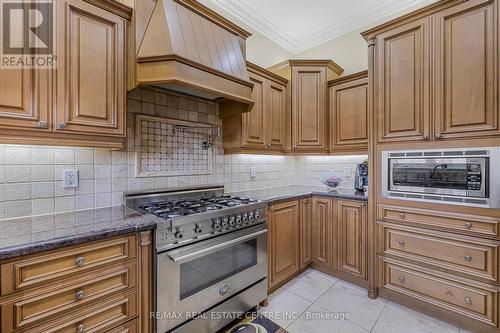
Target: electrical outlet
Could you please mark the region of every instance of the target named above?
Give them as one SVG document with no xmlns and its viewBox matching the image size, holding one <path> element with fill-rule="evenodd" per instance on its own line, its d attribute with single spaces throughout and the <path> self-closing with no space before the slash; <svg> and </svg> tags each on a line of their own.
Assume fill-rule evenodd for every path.
<svg viewBox="0 0 500 333">
<path fill-rule="evenodd" d="M 251 179 L 256 178 L 256 167 L 254 166 L 250 168 L 250 177 L 253 178 Z"/>
<path fill-rule="evenodd" d="M 344 167 L 344 177 L 350 177 L 351 175 L 351 168 L 349 167 Z"/>
<path fill-rule="evenodd" d="M 78 170 L 64 170 L 63 173 L 63 187 L 66 188 L 76 188 L 78 187 L 79 179 L 79 175 Z"/>
</svg>

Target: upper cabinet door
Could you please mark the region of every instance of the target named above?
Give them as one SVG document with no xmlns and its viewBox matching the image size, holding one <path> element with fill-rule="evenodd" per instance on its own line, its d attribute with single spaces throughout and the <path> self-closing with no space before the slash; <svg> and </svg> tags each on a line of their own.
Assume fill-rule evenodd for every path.
<svg viewBox="0 0 500 333">
<path fill-rule="evenodd" d="M 52 105 L 50 97 L 50 75 L 48 70 L 26 69 L 5 69 L 0 71 L 0 128 L 49 130 L 49 115 Z"/>
<path fill-rule="evenodd" d="M 267 115 L 266 126 L 267 124 L 267 142 L 270 146 L 271 149 L 285 150 L 286 128 L 286 87 L 268 80 L 269 84 L 269 98 L 266 111 Z"/>
<path fill-rule="evenodd" d="M 429 94 L 430 26 L 430 18 L 425 18 L 389 31 L 378 36 L 376 40 L 377 63 L 375 64 L 377 73 L 375 84 L 378 88 L 376 97 L 375 113 L 377 117 L 378 138 L 379 142 L 414 140 L 429 140 L 430 104 Z"/>
<path fill-rule="evenodd" d="M 361 150 L 367 151 L 368 147 L 368 78 L 362 78 L 336 85 L 330 86 L 331 136 L 331 147 L 332 151 Z"/>
<path fill-rule="evenodd" d="M 58 60 L 58 108 L 56 114 L 56 130 L 61 130 L 65 132 L 75 132 L 123 136 L 125 132 L 125 73 L 126 27 L 124 19 L 80 0 L 68 0 L 58 2 L 61 20 L 58 41 Z"/>
<path fill-rule="evenodd" d="M 297 66 L 292 68 L 292 149 L 296 151 L 316 151 L 320 152 L 327 149 L 328 124 L 327 121 L 327 71 L 326 67 L 317 67 Z"/>
<path fill-rule="evenodd" d="M 498 2 L 490 0 L 469 1 L 441 12 L 434 16 L 434 43 L 435 135 L 436 139 L 488 136 L 500 134 L 499 121 L 498 91 L 499 87 L 498 66 L 498 46 L 496 40 L 500 31 L 498 27 Z"/>
<path fill-rule="evenodd" d="M 265 143 L 264 122 L 266 99 L 266 80 L 257 74 L 250 73 L 250 79 L 254 86 L 252 90 L 252 98 L 255 103 L 250 112 L 243 114 L 242 125 L 243 132 L 242 143 L 244 147 L 260 149 L 264 148 Z"/>
</svg>

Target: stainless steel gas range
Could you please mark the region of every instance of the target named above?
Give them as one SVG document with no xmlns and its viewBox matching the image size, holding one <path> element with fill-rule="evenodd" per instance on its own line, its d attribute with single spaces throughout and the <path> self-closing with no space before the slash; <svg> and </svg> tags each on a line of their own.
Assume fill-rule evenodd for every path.
<svg viewBox="0 0 500 333">
<path fill-rule="evenodd" d="M 249 311 L 267 297 L 267 204 L 257 200 L 225 195 L 223 186 L 206 186 L 153 191 L 140 193 L 126 193 L 125 198 L 126 206 L 156 219 L 156 294 L 156 311 L 154 315 L 156 319 L 156 332 L 185 332 L 212 333 L 222 328 L 234 319 L 234 313 Z"/>
</svg>

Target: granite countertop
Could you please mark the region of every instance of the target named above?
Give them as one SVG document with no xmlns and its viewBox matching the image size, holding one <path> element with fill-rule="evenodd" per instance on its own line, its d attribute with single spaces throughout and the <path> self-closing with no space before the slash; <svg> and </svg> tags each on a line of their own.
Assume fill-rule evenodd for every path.
<svg viewBox="0 0 500 333">
<path fill-rule="evenodd" d="M 325 186 L 310 186 L 295 185 L 291 186 L 274 187 L 256 190 L 242 191 L 231 193 L 235 195 L 259 199 L 271 203 L 283 200 L 299 198 L 314 195 L 326 196 L 330 197 L 353 200 L 367 201 L 368 197 L 366 193 L 357 191 L 353 189 L 343 189 L 331 190 Z"/>
<path fill-rule="evenodd" d="M 71 245 L 79 244 L 94 240 L 102 239 L 118 235 L 154 229 L 156 225 L 153 220 L 123 206 L 95 209 L 30 217 L 0 220 L 0 261 L 18 256 L 25 255 Z"/>
</svg>

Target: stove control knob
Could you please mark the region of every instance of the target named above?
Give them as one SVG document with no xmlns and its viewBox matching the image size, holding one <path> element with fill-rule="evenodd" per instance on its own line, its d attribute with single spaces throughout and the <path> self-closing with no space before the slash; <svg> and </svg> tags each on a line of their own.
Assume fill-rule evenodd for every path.
<svg viewBox="0 0 500 333">
<path fill-rule="evenodd" d="M 236 217 L 236 224 L 239 225 L 242 223 L 242 218 L 241 214 L 238 214 Z"/>
<path fill-rule="evenodd" d="M 178 239 L 182 239 L 183 237 L 183 230 L 179 228 L 176 229 L 175 237 Z"/>
<path fill-rule="evenodd" d="M 233 216 L 231 216 L 229 220 L 229 225 L 232 227 L 234 227 L 236 223 L 235 221 L 235 217 Z"/>
<path fill-rule="evenodd" d="M 218 229 L 220 229 L 221 223 L 221 222 L 220 218 L 216 218 L 215 220 L 214 218 L 213 225 L 212 224 L 213 228 Z"/>
<path fill-rule="evenodd" d="M 254 214 L 255 219 L 259 219 L 260 217 L 260 212 L 259 211 L 255 211 Z"/>
<path fill-rule="evenodd" d="M 255 213 L 251 212 L 250 211 L 249 216 L 248 218 L 250 222 L 254 221 L 254 214 Z"/>
<path fill-rule="evenodd" d="M 228 226 L 228 221 L 229 221 L 227 217 L 224 217 L 222 220 L 222 228 L 227 228 Z"/>
<path fill-rule="evenodd" d="M 242 217 L 243 222 L 246 224 L 248 221 L 248 214 L 246 213 L 244 213 Z"/>
<path fill-rule="evenodd" d="M 197 224 L 195 224 L 194 231 L 195 233 L 200 234 L 202 233 L 202 229 L 201 225 Z"/>
</svg>

